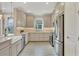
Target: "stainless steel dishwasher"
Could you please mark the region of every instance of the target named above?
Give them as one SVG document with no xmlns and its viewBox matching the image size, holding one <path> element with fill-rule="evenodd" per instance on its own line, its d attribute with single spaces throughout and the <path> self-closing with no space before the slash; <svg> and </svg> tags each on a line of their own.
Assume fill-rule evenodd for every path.
<svg viewBox="0 0 79 59">
<path fill-rule="evenodd" d="M 21 40 L 22 44 L 22 50 L 25 46 L 25 34 L 22 34 L 22 40 L 21 38 L 22 42 Z"/>
</svg>

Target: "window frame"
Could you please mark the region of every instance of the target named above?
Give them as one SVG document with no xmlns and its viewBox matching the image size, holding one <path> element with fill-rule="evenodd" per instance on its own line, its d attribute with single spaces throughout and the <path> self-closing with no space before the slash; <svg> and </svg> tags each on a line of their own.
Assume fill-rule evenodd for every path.
<svg viewBox="0 0 79 59">
<path fill-rule="evenodd" d="M 37 30 L 35 31 L 40 31 L 38 32 L 43 31 L 44 27 L 44 22 L 43 18 L 36 18 L 34 22 L 34 28 Z M 39 26 L 37 25 L 42 25 L 42 28 L 41 29 L 37 28 L 35 28 Z M 42 22 L 42 24 L 38 24 L 35 22 L 40 21 Z"/>
</svg>

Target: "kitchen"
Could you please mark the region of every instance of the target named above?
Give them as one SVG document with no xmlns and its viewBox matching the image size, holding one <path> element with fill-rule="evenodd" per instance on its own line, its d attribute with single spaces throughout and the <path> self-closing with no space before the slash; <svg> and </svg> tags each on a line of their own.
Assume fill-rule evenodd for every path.
<svg viewBox="0 0 79 59">
<path fill-rule="evenodd" d="M 57 3 L 52 2 L 48 3 L 50 4 L 44 2 L 40 3 L 38 2 L 36 3 L 29 2 L 31 3 L 16 2 L 10 3 L 9 2 L 7 3 L 3 2 L 5 3 L 1 3 L 1 9 L 2 9 L 0 14 L 2 15 L 1 18 L 1 35 L 0 39 L 1 38 L 4 46 L 4 42 L 5 42 L 6 45 L 8 44 L 7 43 L 11 43 L 9 44 L 8 45 L 9 47 L 10 48 L 6 49 L 4 48 L 7 47 L 8 46 L 3 47 L 4 49 L 1 49 L 5 51 L 6 51 L 6 52 L 2 54 L 2 51 L 1 52 L 0 54 L 3 55 L 10 55 L 14 56 L 15 54 L 15 56 L 20 54 L 25 48 L 25 45 L 26 47 L 29 43 L 30 42 L 50 42 L 49 40 L 49 36 L 51 36 L 53 32 L 53 14 L 56 14 L 51 11 L 56 10 L 54 8 Z M 44 8 L 40 9 L 43 11 L 39 13 L 37 13 L 39 10 L 37 10 L 36 9 L 36 14 L 32 14 L 30 10 L 29 12 L 28 9 L 29 8 L 29 9 L 36 8 L 37 6 L 35 7 L 36 4 L 39 6 L 41 3 L 41 6 L 45 7 L 47 5 L 49 6 L 45 8 L 52 8 L 47 11 L 51 10 L 49 11 L 51 12 L 45 13 L 47 12 L 43 13 L 44 12 Z M 61 5 L 62 9 L 64 4 L 62 6 L 61 3 L 58 3 L 58 6 L 57 4 L 56 9 L 58 8 L 59 9 Z M 30 7 L 26 7 L 28 8 L 26 9 L 25 6 L 29 5 Z M 8 41 L 6 40 L 10 40 L 10 42 L 6 42 L 4 41 Z M 53 51 L 53 47 L 50 45 L 52 47 L 52 51 Z M 53 10 L 52 9 L 53 6 Z M 24 7 L 25 9 L 23 9 Z M 52 5 L 53 4 L 55 5 Z M 53 41 L 53 38 L 52 39 Z"/>
<path fill-rule="evenodd" d="M 78 7 L 78 2 L 77 4 L 75 3 L 71 3 L 67 2 L 69 3 L 61 2 L 0 2 L 0 56 L 64 56 L 68 55 L 70 56 L 74 55 L 74 56 L 78 55 L 78 52 L 77 52 L 79 49 L 78 50 L 78 45 L 75 44 L 78 44 L 77 39 L 76 41 L 78 34 L 77 36 L 78 32 L 76 34 L 76 30 L 78 31 L 76 27 L 77 24 L 75 20 L 73 19 L 76 19 L 76 18 L 75 14 L 76 15 L 78 16 L 76 12 L 78 9 L 79 8 L 75 8 Z M 77 21 L 78 21 L 78 17 L 77 17 Z M 75 6 L 76 6 L 76 7 L 72 7 Z M 74 24 L 75 21 L 75 26 Z M 71 10 L 72 8 L 72 12 Z M 72 18 L 72 22 L 71 20 Z"/>
</svg>

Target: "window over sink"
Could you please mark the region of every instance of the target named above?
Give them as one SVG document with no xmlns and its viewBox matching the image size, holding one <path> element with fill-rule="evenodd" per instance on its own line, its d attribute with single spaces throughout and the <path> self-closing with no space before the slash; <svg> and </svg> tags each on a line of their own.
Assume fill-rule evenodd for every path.
<svg viewBox="0 0 79 59">
<path fill-rule="evenodd" d="M 43 31 L 44 26 L 44 22 L 42 18 L 36 18 L 34 24 L 34 26 L 37 32 L 38 31 L 40 31 L 38 32 Z"/>
</svg>

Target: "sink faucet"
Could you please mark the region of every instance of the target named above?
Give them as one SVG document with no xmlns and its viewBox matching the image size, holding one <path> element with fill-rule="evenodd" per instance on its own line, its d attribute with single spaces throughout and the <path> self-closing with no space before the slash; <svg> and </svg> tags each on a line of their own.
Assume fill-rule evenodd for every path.
<svg viewBox="0 0 79 59">
<path fill-rule="evenodd" d="M 4 35 L 6 38 L 7 34 L 6 33 L 7 29 L 5 27 L 5 31 Z"/>
</svg>

